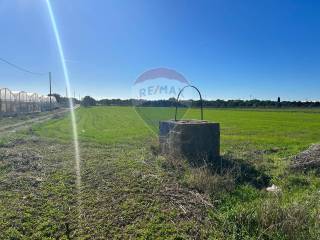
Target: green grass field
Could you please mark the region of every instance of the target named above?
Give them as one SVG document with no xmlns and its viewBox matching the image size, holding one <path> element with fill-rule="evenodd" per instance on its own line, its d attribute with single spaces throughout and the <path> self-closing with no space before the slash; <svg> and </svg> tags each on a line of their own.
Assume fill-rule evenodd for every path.
<svg viewBox="0 0 320 240">
<path fill-rule="evenodd" d="M 82 179 L 81 192 L 77 193 L 75 186 L 75 174 L 70 120 L 68 116 L 37 125 L 7 143 L 1 143 L 0 156 L 3 160 L 0 166 L 0 180 L 3 184 L 0 188 L 0 231 L 5 239 L 86 239 L 99 238 L 126 239 L 130 238 L 149 239 L 159 238 L 180 239 L 299 239 L 320 239 L 320 198 L 319 194 L 320 180 L 317 172 L 293 172 L 288 169 L 291 157 L 307 148 L 310 144 L 320 142 L 320 112 L 313 110 L 277 110 L 205 109 L 205 120 L 221 123 L 221 143 L 223 160 L 235 162 L 235 167 L 218 172 L 211 172 L 202 168 L 191 168 L 182 160 L 169 159 L 158 154 L 157 137 L 158 120 L 174 118 L 174 109 L 162 108 L 95 107 L 77 109 L 76 115 L 81 151 L 81 171 Z M 178 118 L 197 119 L 200 115 L 198 109 L 181 110 Z M 282 189 L 281 193 L 275 194 L 266 192 L 265 187 L 275 184 Z"/>
<path fill-rule="evenodd" d="M 256 148 L 267 150 L 275 147 L 282 149 L 281 154 L 286 155 L 294 154 L 305 148 L 312 143 L 319 142 L 320 126 L 320 113 L 292 110 L 294 111 L 273 111 L 231 110 L 223 110 L 205 109 L 205 120 L 221 123 L 222 146 L 223 150 L 232 148 L 234 143 L 252 144 Z M 96 141 L 101 143 L 105 143 L 134 140 L 151 136 L 156 136 L 159 119 L 165 120 L 174 118 L 174 109 L 162 108 L 138 108 L 137 112 L 133 107 L 98 107 L 89 109 L 81 108 L 76 112 L 77 118 L 78 132 L 81 140 Z M 66 118 L 62 120 L 55 120 L 35 128 L 36 132 L 43 136 L 61 139 L 68 139 L 72 138 L 70 119 Z M 199 119 L 199 110 L 192 109 L 184 112 L 183 113 L 185 119 Z M 183 115 L 180 113 L 179 118 Z"/>
</svg>

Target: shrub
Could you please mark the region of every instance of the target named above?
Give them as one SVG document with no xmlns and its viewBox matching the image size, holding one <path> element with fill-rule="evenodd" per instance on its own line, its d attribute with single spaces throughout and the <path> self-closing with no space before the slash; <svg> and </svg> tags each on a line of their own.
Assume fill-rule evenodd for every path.
<svg viewBox="0 0 320 240">
<path fill-rule="evenodd" d="M 81 102 L 81 105 L 85 107 L 96 106 L 96 100 L 93 98 L 89 96 L 85 96 Z"/>
</svg>

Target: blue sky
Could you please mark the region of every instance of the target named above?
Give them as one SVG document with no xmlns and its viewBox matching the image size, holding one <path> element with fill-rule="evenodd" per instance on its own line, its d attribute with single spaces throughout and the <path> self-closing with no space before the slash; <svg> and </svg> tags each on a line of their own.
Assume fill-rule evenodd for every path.
<svg viewBox="0 0 320 240">
<path fill-rule="evenodd" d="M 268 0 L 262 1 L 250 0 L 196 0 L 97 0 L 93 1 L 81 0 L 51 0 L 60 32 L 69 70 L 72 89 L 82 96 L 89 95 L 99 98 L 131 98 L 131 88 L 138 75 L 151 68 L 164 67 L 174 69 L 181 73 L 191 82 L 200 88 L 207 99 L 248 99 L 252 96 L 261 99 L 274 99 L 278 96 L 288 100 L 320 100 L 320 74 L 320 2 L 304 0 Z M 54 91 L 65 94 L 65 87 L 59 55 L 44 0 L 0 0 L 0 13 L 1 19 L 0 56 L 33 71 L 42 72 L 52 71 L 54 83 Z M 47 93 L 47 77 L 22 73 L 0 62 L 0 87 L 7 87 L 11 89 Z"/>
</svg>

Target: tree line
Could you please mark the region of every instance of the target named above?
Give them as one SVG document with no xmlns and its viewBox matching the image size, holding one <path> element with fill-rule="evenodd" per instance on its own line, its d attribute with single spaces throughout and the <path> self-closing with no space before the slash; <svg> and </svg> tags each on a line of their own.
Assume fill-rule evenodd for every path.
<svg viewBox="0 0 320 240">
<path fill-rule="evenodd" d="M 58 104 L 62 107 L 69 107 L 69 98 L 61 96 L 60 94 L 54 93 L 51 95 L 55 97 Z M 79 100 L 75 98 L 71 98 L 72 101 L 75 106 L 75 104 L 79 104 L 82 102 L 80 101 Z M 50 96 L 50 95 L 51 94 L 47 95 Z"/>
<path fill-rule="evenodd" d="M 219 99 L 215 100 L 202 100 L 203 107 L 211 108 L 282 108 L 311 108 L 320 107 L 320 101 L 280 101 L 280 97 L 276 101 L 268 100 L 260 100 L 256 99 L 248 100 L 223 100 Z M 96 100 L 90 96 L 86 96 L 80 101 L 74 99 L 75 103 L 80 104 L 86 107 L 99 105 L 100 106 L 131 106 L 158 107 L 173 107 L 177 104 L 175 98 L 171 98 L 167 100 L 147 100 L 125 99 L 108 99 Z M 202 103 L 198 100 L 189 100 L 187 101 L 183 100 L 178 103 L 178 107 L 200 107 Z M 57 94 L 54 94 L 58 102 L 58 103 L 67 104 L 68 98 L 64 98 Z"/>
</svg>

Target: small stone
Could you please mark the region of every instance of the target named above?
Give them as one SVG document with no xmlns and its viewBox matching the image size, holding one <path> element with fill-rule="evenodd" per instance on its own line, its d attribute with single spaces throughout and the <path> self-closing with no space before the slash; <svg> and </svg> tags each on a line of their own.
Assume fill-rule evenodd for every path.
<svg viewBox="0 0 320 240">
<path fill-rule="evenodd" d="M 42 178 L 38 177 L 35 179 L 37 182 L 42 182 L 44 180 Z"/>
<path fill-rule="evenodd" d="M 281 191 L 281 189 L 275 185 L 273 183 L 271 187 L 267 187 L 266 190 L 269 192 L 275 192 L 276 193 Z"/>
</svg>

